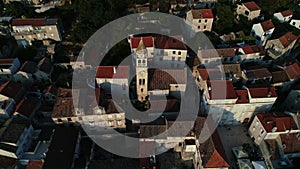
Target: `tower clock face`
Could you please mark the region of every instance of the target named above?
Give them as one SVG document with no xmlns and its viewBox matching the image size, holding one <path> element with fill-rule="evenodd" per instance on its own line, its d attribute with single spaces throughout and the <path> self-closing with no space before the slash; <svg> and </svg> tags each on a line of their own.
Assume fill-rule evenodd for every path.
<svg viewBox="0 0 300 169">
<path fill-rule="evenodd" d="M 146 72 L 146 70 L 142 70 L 138 72 L 140 76 L 144 75 Z"/>
</svg>

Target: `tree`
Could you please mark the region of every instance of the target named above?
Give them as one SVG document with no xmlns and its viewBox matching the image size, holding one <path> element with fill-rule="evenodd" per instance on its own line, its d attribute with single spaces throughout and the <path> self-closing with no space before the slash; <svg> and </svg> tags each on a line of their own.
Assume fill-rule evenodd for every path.
<svg viewBox="0 0 300 169">
<path fill-rule="evenodd" d="M 225 34 L 231 32 L 234 24 L 234 16 L 232 10 L 231 12 L 231 7 L 228 5 L 221 5 L 217 4 L 216 8 L 217 12 L 217 16 L 218 20 L 215 23 L 215 30 L 220 34 Z"/>
<path fill-rule="evenodd" d="M 77 21 L 73 26 L 73 30 L 71 34 L 72 40 L 72 41 L 77 42 L 86 42 L 90 36 L 100 28 L 105 25 L 105 24 L 118 18 L 124 16 L 128 14 L 128 11 L 123 9 L 127 9 L 128 4 L 129 0 L 89 0 L 88 3 L 84 0 L 79 0 L 76 5 L 75 10 L 75 11 L 79 13 L 79 15 Z"/>
<path fill-rule="evenodd" d="M 26 61 L 33 61 L 35 56 L 37 55 L 37 50 L 35 48 L 31 47 L 20 47 L 22 48 L 18 48 L 16 52 L 16 56 L 19 58 L 22 63 L 24 63 Z"/>
<path fill-rule="evenodd" d="M 6 10 L 2 13 L 2 16 L 12 16 L 19 17 L 23 16 L 28 17 L 33 17 L 34 13 L 34 9 L 29 7 L 27 7 L 21 3 L 19 2 L 17 2 L 13 1 L 15 2 L 10 2 L 10 3 L 5 5 Z"/>
</svg>

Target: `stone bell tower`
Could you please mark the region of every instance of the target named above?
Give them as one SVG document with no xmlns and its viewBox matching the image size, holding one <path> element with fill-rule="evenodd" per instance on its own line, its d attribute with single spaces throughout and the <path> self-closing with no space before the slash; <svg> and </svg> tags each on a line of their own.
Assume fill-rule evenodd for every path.
<svg viewBox="0 0 300 169">
<path fill-rule="evenodd" d="M 147 50 L 142 39 L 141 39 L 138 46 L 136 50 L 136 76 L 137 92 L 138 100 L 141 101 L 145 101 L 147 96 L 148 96 L 148 75 L 147 56 Z"/>
</svg>

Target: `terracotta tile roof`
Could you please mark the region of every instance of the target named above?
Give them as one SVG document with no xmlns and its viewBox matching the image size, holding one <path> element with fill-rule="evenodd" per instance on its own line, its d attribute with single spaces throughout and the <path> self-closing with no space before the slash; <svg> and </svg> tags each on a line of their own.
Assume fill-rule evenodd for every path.
<svg viewBox="0 0 300 169">
<path fill-rule="evenodd" d="M 137 48 L 141 40 L 143 40 L 145 47 L 154 47 L 154 38 L 150 36 L 146 37 L 134 37 L 130 38 L 131 44 L 131 48 Z"/>
<path fill-rule="evenodd" d="M 296 133 L 292 133 L 290 134 L 280 134 L 280 138 L 281 138 L 282 145 L 285 145 L 285 148 L 283 149 L 284 153 L 288 154 L 291 153 L 296 153 L 300 152 L 300 140 L 298 139 L 299 137 Z"/>
<path fill-rule="evenodd" d="M 199 137 L 204 126 L 206 119 L 206 117 L 202 117 L 198 116 L 195 122 L 194 126 L 193 131 L 195 134 L 197 139 L 199 139 Z"/>
<path fill-rule="evenodd" d="M 176 37 L 159 36 L 157 36 L 156 38 L 155 36 L 154 44 L 155 42 L 155 47 L 159 49 L 170 49 L 183 50 L 187 50 L 187 48 L 185 44 L 179 39 Z"/>
<path fill-rule="evenodd" d="M 199 54 L 200 57 L 201 55 L 201 58 L 214 58 L 227 57 L 231 57 L 236 56 L 235 51 L 235 49 L 233 48 L 225 48 L 221 49 L 215 49 L 201 50 Z"/>
<path fill-rule="evenodd" d="M 211 100 L 218 99 L 235 99 L 237 98 L 237 94 L 236 94 L 232 81 L 228 80 L 214 80 L 212 81 L 207 81 L 207 86 L 209 91 L 209 95 Z M 222 91 L 225 90 L 226 88 L 226 91 Z"/>
<path fill-rule="evenodd" d="M 262 46 L 259 46 L 254 45 L 250 46 L 246 46 L 242 47 L 242 49 L 246 55 L 247 54 L 260 53 L 260 55 L 264 55 L 265 54 Z"/>
<path fill-rule="evenodd" d="M 170 88 L 170 84 L 186 84 L 187 80 L 187 74 L 186 69 L 148 69 L 148 89 L 151 90 L 159 89 L 162 90 L 166 90 Z M 177 82 L 175 81 L 178 80 Z"/>
<path fill-rule="evenodd" d="M 102 99 L 99 105 L 100 106 L 104 107 L 107 114 L 117 113 L 121 113 L 122 112 L 122 108 L 120 107 L 116 104 L 115 103 L 113 100 L 114 99 Z"/>
<path fill-rule="evenodd" d="M 281 12 L 282 16 L 286 17 L 294 14 L 293 13 L 291 10 L 286 10 Z"/>
<path fill-rule="evenodd" d="M 234 48 L 224 48 L 222 49 L 217 49 L 217 51 L 220 57 L 231 57 L 236 56 Z"/>
<path fill-rule="evenodd" d="M 143 168 L 143 167 L 150 168 L 150 160 L 149 156 L 152 155 L 156 154 L 155 149 L 156 149 L 155 142 L 156 141 L 140 141 L 139 144 L 139 152 L 140 156 L 144 156 L 142 157 L 148 156 L 148 158 L 140 158 L 140 167 Z"/>
<path fill-rule="evenodd" d="M 214 18 L 213 13 L 211 9 L 195 9 L 191 10 L 193 18 L 194 19 L 204 19 L 208 18 L 206 19 Z"/>
<path fill-rule="evenodd" d="M 224 71 L 225 74 L 232 74 L 238 77 L 241 77 L 242 73 L 241 69 L 240 64 L 224 64 L 222 65 L 221 66 L 221 70 Z"/>
<path fill-rule="evenodd" d="M 194 125 L 195 122 L 193 121 L 168 121 L 168 128 L 167 133 L 168 137 L 181 137 L 183 134 L 183 132 L 185 136 L 193 136 L 192 133 L 192 129 L 191 129 Z M 170 129 L 170 128 L 173 124 L 174 125 L 173 128 Z M 187 133 L 185 132 L 190 131 Z"/>
<path fill-rule="evenodd" d="M 276 132 L 282 132 L 293 129 L 297 129 L 297 126 L 293 118 L 289 116 L 285 115 L 279 116 L 275 116 L 275 115 L 271 113 L 266 113 L 268 114 L 258 114 L 256 115 L 266 131 L 268 132 L 272 132 L 272 130 L 274 127 L 278 127 L 277 128 Z"/>
<path fill-rule="evenodd" d="M 0 61 L 0 65 L 12 65 L 15 58 L 1 58 Z"/>
<path fill-rule="evenodd" d="M 254 2 L 253 1 L 244 3 L 242 4 L 251 11 L 260 10 L 261 8 Z"/>
<path fill-rule="evenodd" d="M 157 135 L 161 134 L 167 130 L 167 126 L 166 124 L 164 125 L 146 125 L 142 124 L 141 126 L 140 124 L 140 138 L 158 137 L 161 137 L 159 136 Z M 166 138 L 166 135 L 162 136 L 162 137 Z"/>
<path fill-rule="evenodd" d="M 72 117 L 73 117 L 76 115 L 73 103 L 73 98 L 76 99 L 75 102 L 78 102 L 79 98 L 79 90 L 71 89 L 59 88 L 57 92 L 55 105 L 54 105 L 52 113 L 52 118 Z M 76 96 L 72 97 L 72 90 L 77 93 Z"/>
<path fill-rule="evenodd" d="M 275 72 L 271 72 L 272 76 L 272 81 L 273 85 L 275 83 L 279 83 L 286 82 L 290 80 L 288 76 L 285 71 L 277 71 Z"/>
<path fill-rule="evenodd" d="M 277 97 L 277 93 L 275 92 L 275 88 L 273 87 L 267 88 L 267 87 L 265 88 L 249 88 L 249 91 L 252 98 L 267 98 L 268 96 L 273 97 Z"/>
<path fill-rule="evenodd" d="M 31 124 L 27 120 L 21 117 L 13 117 L 3 126 L 1 127 L 5 129 L 3 133 L 1 134 L 0 139 L 1 142 L 4 142 L 16 144 L 19 138 L 23 132 L 25 128 L 26 128 Z"/>
<path fill-rule="evenodd" d="M 33 112 L 37 105 L 38 104 L 34 104 L 36 103 L 28 99 L 22 99 L 16 107 L 16 112 L 18 112 L 18 113 L 23 115 L 29 118 Z"/>
<path fill-rule="evenodd" d="M 238 100 L 236 101 L 237 105 L 239 103 L 249 103 L 249 99 L 248 92 L 247 90 L 236 90 L 236 92 L 238 96 Z"/>
<path fill-rule="evenodd" d="M 285 71 L 288 76 L 291 80 L 296 78 L 300 76 L 300 66 L 296 63 L 293 64 L 288 66 L 286 66 Z"/>
<path fill-rule="evenodd" d="M 1 94 L 10 98 L 16 99 L 14 100 L 17 102 L 19 102 L 21 99 L 23 97 L 18 94 L 21 92 L 21 88 L 22 88 L 19 84 L 13 81 L 9 81 L 5 83 L 0 86 L 0 94 Z"/>
<path fill-rule="evenodd" d="M 229 166 L 225 152 L 224 148 L 220 139 L 220 137 L 217 131 L 215 131 L 212 135 L 207 141 L 202 144 L 200 144 L 200 152 L 202 160 L 202 164 L 204 167 L 205 168 L 228 168 Z"/>
<path fill-rule="evenodd" d="M 0 163 L 2 168 L 14 168 L 19 160 L 14 158 L 4 156 L 0 156 Z"/>
<path fill-rule="evenodd" d="M 17 18 L 19 19 L 13 19 L 12 22 L 12 26 L 30 26 L 28 25 L 35 26 L 44 26 L 46 21 L 46 18 L 33 18 L 23 19 Z"/>
<path fill-rule="evenodd" d="M 161 112 L 179 112 L 180 110 L 180 103 L 176 100 L 178 99 L 173 98 L 167 99 L 165 104 L 164 106 L 162 100 L 156 99 L 152 99 L 151 97 L 150 104 L 151 112 L 156 112 L 154 113 Z M 165 100 L 164 101 L 165 103 Z"/>
<path fill-rule="evenodd" d="M 125 78 L 126 79 L 128 78 L 129 68 L 128 66 L 117 66 L 119 67 L 113 66 L 98 66 L 97 69 L 96 78 L 106 78 L 121 79 Z M 117 72 L 114 72 L 115 71 Z"/>
<path fill-rule="evenodd" d="M 44 161 L 42 160 L 30 160 L 26 168 L 27 169 L 42 169 L 43 167 Z"/>
<path fill-rule="evenodd" d="M 259 24 L 263 27 L 262 28 L 265 32 L 271 29 L 275 28 L 275 27 L 271 20 L 267 20 L 262 22 Z"/>
<path fill-rule="evenodd" d="M 279 40 L 281 43 L 285 48 L 287 47 L 292 43 L 298 39 L 298 36 L 296 36 L 291 32 L 287 32 L 287 33 L 280 37 Z"/>
<path fill-rule="evenodd" d="M 272 75 L 268 70 L 267 68 L 261 68 L 259 69 L 254 69 L 245 71 L 246 77 L 247 75 L 248 80 L 251 80 L 263 78 L 271 78 L 272 76 Z"/>
<path fill-rule="evenodd" d="M 198 71 L 200 75 L 203 80 L 221 80 L 222 78 L 222 74 L 221 70 L 216 68 L 212 69 L 198 68 Z"/>
<path fill-rule="evenodd" d="M 214 18 L 213 14 L 212 9 L 201 9 L 202 18 L 205 18 L 203 19 L 208 18 Z"/>
<path fill-rule="evenodd" d="M 269 159 L 275 160 L 273 159 L 278 159 L 280 158 L 279 149 L 277 142 L 275 139 L 266 139 L 265 141 L 267 145 L 267 147 L 271 156 L 272 157 Z"/>
<path fill-rule="evenodd" d="M 50 169 L 59 168 L 63 169 L 72 168 L 72 166 L 74 158 L 74 154 L 76 149 L 77 141 L 79 136 L 79 132 L 77 128 L 73 127 L 57 127 L 54 132 L 51 143 L 50 143 L 48 151 L 45 160 L 43 169 Z"/>
<path fill-rule="evenodd" d="M 32 74 L 36 73 L 38 69 L 37 64 L 36 62 L 28 61 L 26 61 L 22 66 L 20 69 L 20 71 L 21 71 Z"/>
</svg>

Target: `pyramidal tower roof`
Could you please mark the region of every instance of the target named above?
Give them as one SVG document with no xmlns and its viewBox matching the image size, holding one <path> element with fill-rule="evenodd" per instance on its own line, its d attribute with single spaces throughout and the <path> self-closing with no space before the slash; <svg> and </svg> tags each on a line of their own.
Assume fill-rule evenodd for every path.
<svg viewBox="0 0 300 169">
<path fill-rule="evenodd" d="M 145 45 L 142 38 L 141 39 L 138 46 L 136 50 L 138 51 L 142 51 L 146 49 Z"/>
</svg>

